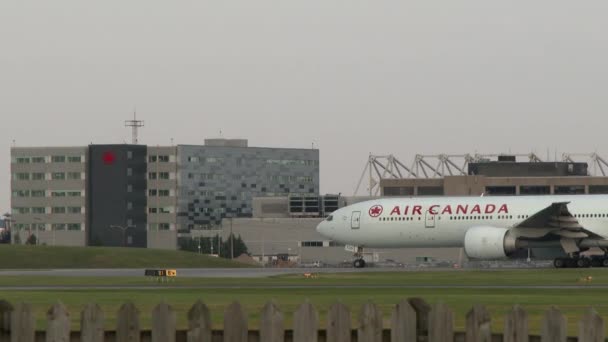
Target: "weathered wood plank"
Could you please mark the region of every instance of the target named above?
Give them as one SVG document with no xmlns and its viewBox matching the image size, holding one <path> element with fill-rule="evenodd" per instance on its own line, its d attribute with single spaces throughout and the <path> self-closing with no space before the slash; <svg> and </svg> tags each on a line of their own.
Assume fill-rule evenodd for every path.
<svg viewBox="0 0 608 342">
<path fill-rule="evenodd" d="M 11 319 L 11 315 L 14 309 L 12 305 L 8 302 L 4 300 L 0 300 L 0 333 L 6 333 L 10 332 Z"/>
<path fill-rule="evenodd" d="M 11 342 L 34 342 L 35 332 L 35 318 L 30 304 L 22 303 L 16 305 L 11 316 Z"/>
<path fill-rule="evenodd" d="M 293 342 L 318 342 L 318 314 L 314 307 L 307 301 L 302 304 L 294 314 L 294 331 Z"/>
<path fill-rule="evenodd" d="M 412 342 L 417 340 L 417 315 L 415 310 L 411 305 L 409 301 L 403 300 L 394 307 L 391 319 L 391 342 Z"/>
<path fill-rule="evenodd" d="M 133 303 L 127 302 L 121 306 L 118 312 L 117 320 L 116 341 L 119 342 L 139 342 L 141 338 L 141 334 L 139 316 L 139 312 Z"/>
<path fill-rule="evenodd" d="M 104 314 L 99 305 L 91 303 L 86 305 L 81 313 L 81 342 L 104 342 L 104 321 L 105 319 Z"/>
<path fill-rule="evenodd" d="M 503 342 L 529 342 L 529 338 L 528 317 L 527 313 L 520 305 L 515 305 L 510 312 L 506 315 L 505 320 Z"/>
<path fill-rule="evenodd" d="M 330 308 L 327 319 L 327 342 L 350 342 L 352 332 L 350 311 L 348 307 L 341 303 L 335 303 Z"/>
<path fill-rule="evenodd" d="M 209 309 L 202 301 L 198 300 L 188 312 L 188 326 L 189 330 L 187 336 L 188 342 L 210 342 L 212 337 L 212 328 L 211 315 Z"/>
<path fill-rule="evenodd" d="M 598 314 L 593 308 L 589 308 L 585 313 L 579 322 L 579 333 L 578 342 L 605 342 L 605 327 L 603 319 Z"/>
<path fill-rule="evenodd" d="M 241 304 L 237 302 L 233 302 L 227 309 L 224 316 L 224 342 L 247 342 L 248 334 L 248 328 L 247 319 L 243 311 Z"/>
<path fill-rule="evenodd" d="M 431 310 L 431 306 L 427 302 L 420 298 L 412 298 L 408 300 L 409 303 L 416 312 L 416 318 L 417 324 L 416 328 L 417 332 L 416 332 L 418 336 L 428 336 L 429 320 L 429 315 Z"/>
<path fill-rule="evenodd" d="M 546 313 L 543 318 L 541 325 L 541 342 L 567 342 L 567 335 L 566 331 L 567 327 L 567 320 L 556 307 L 551 307 Z"/>
<path fill-rule="evenodd" d="M 465 342 L 491 342 L 492 337 L 491 332 L 491 320 L 490 315 L 485 306 L 481 305 L 474 305 L 472 309 L 467 313 L 466 318 L 466 327 Z"/>
<path fill-rule="evenodd" d="M 382 342 L 382 333 L 383 327 L 382 314 L 376 305 L 369 302 L 363 305 L 360 317 L 360 325 L 358 331 L 358 342 Z"/>
<path fill-rule="evenodd" d="M 69 314 L 66 307 L 60 302 L 58 302 L 50 308 L 47 312 L 46 342 L 70 342 L 70 323 Z"/>
<path fill-rule="evenodd" d="M 176 329 L 177 321 L 176 314 L 172 307 L 164 302 L 162 302 L 154 308 L 152 314 L 152 329 L 151 333 L 152 337 L 152 342 L 175 342 L 176 336 Z"/>
<path fill-rule="evenodd" d="M 443 303 L 438 303 L 433 305 L 429 316 L 429 321 L 428 342 L 439 342 L 454 341 L 454 319 L 452 310 Z"/>
<path fill-rule="evenodd" d="M 260 330 L 260 341 L 269 342 L 283 342 L 285 337 L 284 320 L 283 315 L 277 305 L 273 302 L 269 301 L 265 306 L 262 311 Z"/>
</svg>

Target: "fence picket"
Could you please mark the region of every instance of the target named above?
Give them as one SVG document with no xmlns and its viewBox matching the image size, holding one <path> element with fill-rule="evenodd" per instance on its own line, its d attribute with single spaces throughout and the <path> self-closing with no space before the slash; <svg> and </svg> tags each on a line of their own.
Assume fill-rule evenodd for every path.
<svg viewBox="0 0 608 342">
<path fill-rule="evenodd" d="M 210 342 L 212 337 L 212 328 L 211 315 L 209 309 L 202 301 L 198 300 L 188 312 L 188 325 L 187 342 Z"/>
<path fill-rule="evenodd" d="M 260 341 L 269 342 L 283 342 L 285 333 L 284 328 L 284 320 L 283 315 L 275 303 L 270 300 L 263 309 L 261 318 L 260 333 Z"/>
<path fill-rule="evenodd" d="M 11 316 L 14 308 L 10 303 L 4 300 L 0 300 L 0 338 L 1 340 L 5 334 L 7 337 L 10 332 Z"/>
<path fill-rule="evenodd" d="M 116 339 L 117 342 L 139 342 L 141 338 L 140 326 L 139 317 L 139 312 L 133 303 L 127 302 L 121 306 L 118 312 L 117 320 Z"/>
<path fill-rule="evenodd" d="M 327 328 L 327 342 L 351 342 L 351 333 L 352 329 L 351 324 L 351 317 L 349 308 L 341 303 L 335 303 L 330 308 L 327 319 L 328 319 Z"/>
<path fill-rule="evenodd" d="M 369 302 L 363 305 L 360 317 L 360 326 L 358 330 L 358 342 L 382 342 L 382 333 L 383 327 L 382 314 L 376 305 Z"/>
<path fill-rule="evenodd" d="M 58 302 L 50 308 L 47 312 L 46 342 L 70 342 L 70 323 L 69 314 L 66 307 L 60 302 Z"/>
<path fill-rule="evenodd" d="M 86 305 L 81 314 L 81 342 L 104 342 L 104 314 L 100 307 L 96 304 L 91 303 Z"/>
<path fill-rule="evenodd" d="M 294 314 L 294 331 L 293 342 L 318 342 L 318 315 L 314 307 L 307 301 L 302 304 Z"/>
<path fill-rule="evenodd" d="M 431 310 L 431 306 L 427 302 L 420 298 L 412 298 L 408 300 L 408 301 L 411 306 L 416 312 L 416 332 L 418 336 L 428 336 L 429 320 L 429 315 Z"/>
<path fill-rule="evenodd" d="M 177 321 L 176 314 L 172 307 L 164 302 L 162 302 L 154 308 L 152 314 L 152 329 L 151 333 L 152 337 L 152 342 L 175 342 L 176 336 L 176 329 Z"/>
<path fill-rule="evenodd" d="M 416 341 L 417 337 L 417 316 L 416 312 L 409 302 L 403 299 L 401 302 L 397 304 L 393 310 L 391 321 L 391 342 L 407 342 Z"/>
<path fill-rule="evenodd" d="M 466 333 L 465 342 L 491 342 L 492 337 L 491 334 L 491 320 L 490 315 L 485 306 L 481 305 L 474 305 L 472 309 L 467 313 L 466 318 Z"/>
<path fill-rule="evenodd" d="M 593 308 L 589 308 L 585 313 L 582 318 L 579 322 L 579 331 L 578 342 L 601 342 L 605 341 L 605 328 L 603 319 L 598 314 Z"/>
<path fill-rule="evenodd" d="M 529 342 L 528 316 L 526 311 L 519 305 L 515 305 L 509 313 L 505 316 L 504 333 L 503 338 L 503 342 Z"/>
<path fill-rule="evenodd" d="M 428 342 L 439 342 L 454 341 L 454 336 L 453 328 L 454 326 L 454 320 L 453 313 L 449 307 L 443 303 L 437 303 L 433 305 L 429 315 L 429 319 Z"/>
<path fill-rule="evenodd" d="M 248 336 L 248 328 L 247 319 L 239 302 L 233 302 L 227 309 L 224 316 L 224 342 L 247 342 Z"/>
<path fill-rule="evenodd" d="M 541 326 L 541 342 L 566 342 L 567 340 L 566 333 L 567 323 L 566 319 L 557 308 L 551 307 L 546 313 L 542 321 Z"/>
<path fill-rule="evenodd" d="M 15 308 L 11 316 L 11 342 L 34 342 L 35 334 L 35 318 L 33 314 L 32 309 L 30 304 L 23 303 L 19 303 Z"/>
</svg>

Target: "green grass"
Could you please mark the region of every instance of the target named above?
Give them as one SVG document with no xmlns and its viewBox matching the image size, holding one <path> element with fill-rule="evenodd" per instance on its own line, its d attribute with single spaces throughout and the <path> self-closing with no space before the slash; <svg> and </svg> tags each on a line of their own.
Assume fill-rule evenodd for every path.
<svg viewBox="0 0 608 342">
<path fill-rule="evenodd" d="M 242 303 L 248 316 L 251 328 L 258 328 L 261 308 L 269 300 L 275 300 L 286 316 L 286 326 L 290 329 L 294 310 L 305 300 L 310 300 L 319 309 L 321 326 L 325 326 L 327 312 L 331 304 L 340 301 L 349 306 L 356 327 L 361 305 L 368 301 L 376 303 L 383 313 L 385 324 L 388 328 L 392 307 L 403 298 L 420 297 L 431 303 L 441 301 L 446 303 L 454 310 L 457 330 L 463 331 L 466 314 L 474 304 L 485 304 L 493 318 L 492 329 L 496 332 L 502 331 L 504 315 L 515 304 L 520 304 L 529 312 L 531 332 L 538 335 L 543 314 L 552 305 L 558 306 L 567 317 L 569 335 L 576 335 L 578 321 L 588 307 L 592 306 L 604 317 L 608 316 L 608 289 L 600 288 L 562 289 L 509 288 L 505 289 L 473 289 L 459 288 L 431 289 L 421 287 L 426 284 L 451 285 L 578 285 L 581 277 L 591 275 L 593 279 L 590 285 L 608 285 L 608 270 L 598 269 L 574 270 L 547 270 L 449 271 L 398 272 L 369 273 L 321 274 L 317 279 L 304 279 L 302 274 L 276 277 L 247 279 L 177 278 L 173 283 L 155 284 L 158 288 L 146 289 L 95 290 L 91 289 L 65 290 L 0 290 L 0 298 L 13 303 L 24 301 L 32 304 L 37 316 L 39 328 L 44 328 L 45 311 L 59 299 L 70 309 L 73 328 L 78 329 L 79 312 L 85 303 L 93 301 L 101 305 L 107 319 L 106 328 L 113 329 L 116 324 L 116 313 L 121 304 L 132 300 L 140 310 L 142 326 L 149 329 L 152 308 L 163 300 L 171 304 L 177 312 L 179 329 L 186 328 L 186 312 L 196 300 L 201 299 L 210 307 L 214 326 L 221 329 L 223 312 L 231 302 L 237 300 Z M 144 277 L 84 277 L 72 278 L 27 276 L 29 277 L 0 277 L 0 286 L 38 285 L 154 285 Z M 340 289 L 318 287 L 322 285 L 341 285 L 359 285 L 363 287 Z M 280 289 L 263 287 L 272 285 L 302 285 L 302 288 Z M 381 288 L 377 285 L 413 285 L 421 288 Z M 185 289 L 178 286 L 213 286 L 213 288 Z M 237 286 L 256 285 L 260 288 L 225 288 L 229 285 Z"/>
<path fill-rule="evenodd" d="M 0 269 L 41 269 L 66 268 L 165 268 L 240 267 L 248 267 L 243 264 L 224 259 L 210 257 L 190 252 L 133 248 L 87 247 L 66 247 L 44 246 L 10 245 L 0 245 Z"/>
</svg>

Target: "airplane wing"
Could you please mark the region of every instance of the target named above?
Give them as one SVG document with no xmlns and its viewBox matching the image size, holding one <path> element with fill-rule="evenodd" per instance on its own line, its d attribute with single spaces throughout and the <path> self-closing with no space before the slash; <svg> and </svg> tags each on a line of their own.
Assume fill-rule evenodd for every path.
<svg viewBox="0 0 608 342">
<path fill-rule="evenodd" d="M 541 229 L 546 231 L 546 233 L 555 235 L 566 238 L 602 238 L 602 237 L 584 228 L 578 221 L 569 211 L 567 206 L 570 202 L 556 202 L 526 219 L 513 227 L 522 233 L 522 237 L 527 235 L 525 231 L 536 229 Z"/>
</svg>

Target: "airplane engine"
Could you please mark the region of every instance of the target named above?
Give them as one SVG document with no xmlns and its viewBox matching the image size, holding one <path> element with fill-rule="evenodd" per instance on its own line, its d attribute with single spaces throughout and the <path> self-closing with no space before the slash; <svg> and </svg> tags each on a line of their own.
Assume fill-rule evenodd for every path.
<svg viewBox="0 0 608 342">
<path fill-rule="evenodd" d="M 476 259 L 499 259 L 507 257 L 516 250 L 516 238 L 510 235 L 508 229 L 488 226 L 471 227 L 465 234 L 464 243 L 465 252 L 469 258 Z"/>
</svg>

